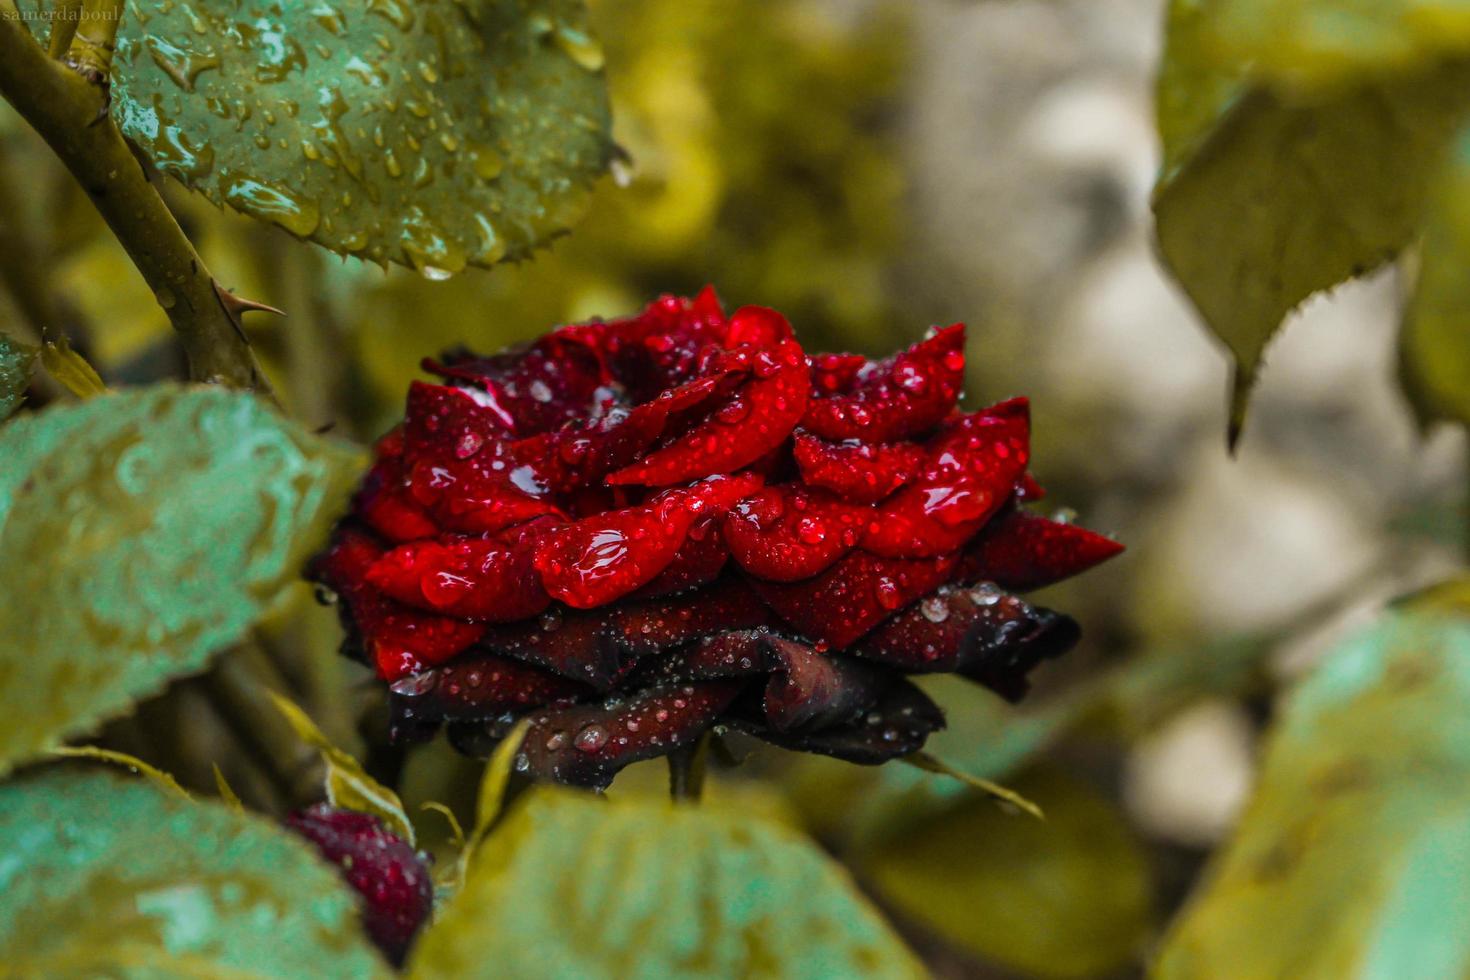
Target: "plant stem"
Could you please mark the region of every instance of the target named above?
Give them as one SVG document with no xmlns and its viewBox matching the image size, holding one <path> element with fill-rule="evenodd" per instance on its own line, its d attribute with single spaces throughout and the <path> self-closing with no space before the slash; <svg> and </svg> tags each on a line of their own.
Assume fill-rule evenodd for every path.
<svg viewBox="0 0 1470 980">
<path fill-rule="evenodd" d="M 677 748 L 667 756 L 670 776 L 670 795 L 676 801 L 698 801 L 702 796 L 710 736 L 706 731 L 694 743 Z"/>
<path fill-rule="evenodd" d="M 125 5 L 124 0 L 84 0 L 74 33 L 68 44 L 64 60 L 67 65 L 88 80 L 105 85 L 109 79 L 117 35 Z"/>
<path fill-rule="evenodd" d="M 46 55 L 25 27 L 13 0 L 0 0 L 0 93 L 46 141 L 84 189 L 165 310 L 185 349 L 192 379 L 270 392 L 234 311 L 228 310 L 207 268 L 154 187 L 105 108 L 104 90 Z"/>
</svg>

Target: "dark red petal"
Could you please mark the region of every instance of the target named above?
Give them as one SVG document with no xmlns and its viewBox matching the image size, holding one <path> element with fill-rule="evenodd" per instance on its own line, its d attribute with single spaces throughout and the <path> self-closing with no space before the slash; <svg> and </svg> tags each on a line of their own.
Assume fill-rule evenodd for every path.
<svg viewBox="0 0 1470 980">
<path fill-rule="evenodd" d="M 1076 525 L 1054 521 L 1014 509 L 997 517 L 975 540 L 963 557 L 961 573 L 966 580 L 990 580 L 1009 590 L 1024 591 L 1042 587 L 1080 573 L 1122 552 L 1125 546 L 1106 537 Z"/>
<path fill-rule="evenodd" d="M 859 373 L 870 363 L 863 355 L 844 353 L 820 353 L 810 357 L 814 393 L 817 398 L 823 395 L 850 391 L 855 384 Z"/>
<path fill-rule="evenodd" d="M 741 501 L 724 517 L 724 537 L 734 558 L 748 572 L 763 580 L 787 582 L 807 578 L 824 571 L 855 546 L 867 525 L 869 509 L 849 504 L 821 491 L 812 491 L 796 485 L 766 487 Z"/>
<path fill-rule="evenodd" d="M 964 324 L 955 324 L 890 359 L 865 365 L 843 384 L 832 388 L 828 378 L 841 379 L 851 364 L 826 360 L 818 370 L 817 397 L 812 398 L 801 423 L 817 435 L 833 440 L 860 439 L 866 442 L 892 442 L 920 433 L 937 425 L 954 408 L 963 383 L 964 361 Z"/>
<path fill-rule="evenodd" d="M 794 455 L 803 481 L 810 485 L 829 489 L 852 503 L 869 503 L 881 500 L 918 475 L 924 465 L 926 454 L 923 448 L 912 443 L 863 443 L 855 442 L 833 443 L 797 429 L 794 442 Z"/>
<path fill-rule="evenodd" d="M 408 458 L 463 459 L 477 454 L 486 443 L 503 440 L 511 433 L 513 421 L 508 412 L 482 391 L 413 381 L 409 389 L 404 426 L 404 451 Z"/>
<path fill-rule="evenodd" d="M 699 358 L 708 347 L 721 345 L 727 329 L 725 317 L 713 289 L 708 287 L 692 301 L 669 295 L 661 296 L 637 316 L 608 322 L 607 353 L 613 373 L 628 390 L 636 402 L 644 402 L 664 391 L 696 377 Z"/>
<path fill-rule="evenodd" d="M 547 535 L 541 542 L 535 555 L 535 566 L 548 593 L 573 607 L 586 609 L 609 603 L 654 580 L 673 561 L 697 515 L 677 500 L 667 500 L 657 504 L 642 505 L 590 516 L 566 525 Z"/>
<path fill-rule="evenodd" d="M 802 635 L 827 642 L 834 650 L 841 650 L 907 604 L 943 584 L 957 563 L 956 554 L 918 560 L 890 559 L 855 550 L 816 578 L 796 583 L 779 583 L 751 580 L 752 586 L 777 614 Z"/>
<path fill-rule="evenodd" d="M 666 486 L 717 473 L 731 473 L 759 459 L 784 441 L 806 408 L 809 391 L 809 373 L 804 353 L 797 342 L 786 340 L 772 348 L 749 353 L 753 375 L 702 423 L 642 460 L 608 475 L 607 483 Z"/>
<path fill-rule="evenodd" d="M 427 512 L 410 494 L 402 475 L 400 461 L 396 458 L 390 457 L 378 460 L 367 475 L 354 500 L 354 512 L 376 531 L 389 540 L 398 543 L 435 536 L 439 528 Z"/>
<path fill-rule="evenodd" d="M 323 803 L 287 816 L 285 826 L 310 841 L 330 865 L 334 865 L 360 897 L 364 929 L 393 965 L 401 966 L 417 931 L 429 917 L 433 903 L 433 884 L 428 866 L 409 843 L 386 829 L 379 819 L 366 813 L 337 809 Z"/>
<path fill-rule="evenodd" d="M 1028 689 L 1027 675 L 1041 660 L 1058 656 L 1073 646 L 1081 633 L 1072 619 L 1047 609 L 1034 607 L 1019 597 L 1004 592 L 988 582 L 970 588 L 946 586 L 884 623 L 852 648 L 853 654 L 911 672 L 959 672 L 980 682 L 1010 700 L 1018 700 Z"/>
<path fill-rule="evenodd" d="M 442 362 L 424 361 L 425 370 L 474 385 L 484 396 L 484 403 L 510 422 L 514 432 L 522 436 L 553 430 L 569 421 L 590 415 L 600 402 L 611 395 L 607 385 L 611 378 L 599 347 L 605 327 L 597 324 L 584 324 L 558 330 L 530 344 L 483 359 L 463 352 L 446 355 Z"/>
<path fill-rule="evenodd" d="M 567 703 L 592 696 L 595 692 L 588 686 L 516 661 L 488 654 L 478 654 L 460 658 L 450 664 L 398 680 L 390 686 L 390 708 L 395 727 L 413 728 L 445 721 L 488 720 L 509 712 L 518 713 L 550 704 Z"/>
<path fill-rule="evenodd" d="M 527 732 L 521 754 L 533 776 L 566 784 L 602 788 L 610 784 L 617 771 L 634 762 L 667 754 L 674 749 L 694 742 L 738 695 L 743 685 L 742 681 L 723 680 L 664 686 L 643 691 L 613 706 L 585 705 L 537 714 Z"/>
<path fill-rule="evenodd" d="M 485 631 L 485 625 L 411 609 L 391 600 L 366 582 L 368 571 L 384 553 L 380 544 L 365 532 L 349 527 L 339 529 L 330 549 L 314 562 L 308 576 L 337 591 L 344 605 L 344 622 L 349 632 L 349 644 L 361 647 L 364 657 L 375 666 L 380 676 L 390 681 L 452 658 L 475 643 Z"/>
<path fill-rule="evenodd" d="M 878 764 L 919 751 L 930 734 L 944 727 L 943 713 L 920 689 L 896 675 L 884 683 L 881 700 L 851 722 L 830 727 L 784 732 L 774 730 L 761 718 L 749 716 L 730 716 L 731 723 L 766 741 L 785 748 L 823 754 L 859 764 Z"/>
<path fill-rule="evenodd" d="M 486 632 L 481 646 L 490 651 L 543 667 L 564 677 L 584 682 L 601 691 L 610 690 L 631 666 L 631 660 L 619 642 L 607 611 L 582 612 L 554 606 L 536 619 L 494 627 Z"/>
<path fill-rule="evenodd" d="M 879 507 L 862 539 L 862 548 L 887 557 L 924 557 L 954 551 L 976 534 L 1012 494 L 1029 457 L 1029 411 L 1025 399 L 1014 399 L 991 408 L 952 420 L 930 443 L 925 468 L 918 477 Z"/>
<path fill-rule="evenodd" d="M 1036 480 L 1031 473 L 1027 472 L 1022 475 L 1016 486 L 1014 496 L 1016 501 L 1022 503 L 1040 500 L 1046 496 L 1046 491 Z"/>
<path fill-rule="evenodd" d="M 532 466 L 516 464 L 486 451 L 478 458 L 437 461 L 421 458 L 409 471 L 409 487 L 414 499 L 429 511 L 444 529 L 468 533 L 495 533 L 540 516 L 564 516 L 548 495 L 548 489 L 540 482 L 539 473 Z"/>
<path fill-rule="evenodd" d="M 732 348 L 745 344 L 751 344 L 763 348 L 772 348 L 784 341 L 793 339 L 794 333 L 786 317 L 771 308 L 757 306 L 743 306 L 730 317 L 724 346 Z"/>
<path fill-rule="evenodd" d="M 703 589 L 679 595 L 621 606 L 613 613 L 611 620 L 621 645 L 636 656 L 645 656 L 706 635 L 727 630 L 753 629 L 772 622 L 770 608 L 740 579 L 726 579 Z"/>
<path fill-rule="evenodd" d="M 823 655 L 804 643 L 773 636 L 765 641 L 775 668 L 765 690 L 763 699 L 766 722 L 774 731 L 785 732 L 824 728 L 852 721 L 856 715 L 878 701 L 887 678 L 877 670 L 847 658 Z"/>
<path fill-rule="evenodd" d="M 655 598 L 685 591 L 710 583 L 718 578 L 731 554 L 720 531 L 721 523 L 718 517 L 705 517 L 695 522 L 690 528 L 683 543 L 671 561 L 657 577 L 631 594 L 630 599 Z"/>
<path fill-rule="evenodd" d="M 551 602 L 532 563 L 540 533 L 528 533 L 506 538 L 450 538 L 404 544 L 387 553 L 367 572 L 367 581 L 388 596 L 411 606 L 458 617 L 475 618 L 496 622 L 510 622 L 538 614 Z"/>
</svg>

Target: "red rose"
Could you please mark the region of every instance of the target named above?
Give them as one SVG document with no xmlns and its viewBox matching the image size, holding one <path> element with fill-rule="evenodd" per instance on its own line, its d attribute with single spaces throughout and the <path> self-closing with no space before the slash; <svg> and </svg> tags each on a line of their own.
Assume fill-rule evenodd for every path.
<svg viewBox="0 0 1470 980">
<path fill-rule="evenodd" d="M 945 327 L 904 352 L 878 362 L 849 354 L 805 355 L 781 314 L 755 306 L 725 315 L 711 289 L 691 301 L 666 295 L 632 318 L 563 327 L 529 345 L 490 357 L 459 353 L 425 365 L 448 384 L 413 383 L 404 423 L 379 442 L 375 466 L 313 575 L 341 595 L 351 642 L 391 685 L 398 737 L 428 735 L 444 722 L 459 743 L 484 749 L 519 715 L 533 715 L 523 760 L 535 774 L 565 782 L 605 786 L 622 766 L 688 744 L 715 724 L 741 729 L 774 743 L 870 764 L 915 751 L 944 723 L 940 710 L 904 674 L 952 670 L 1017 699 L 1033 666 L 1076 642 L 1075 622 L 1004 591 L 1041 587 L 1120 552 L 1117 543 L 1078 527 L 1028 514 L 1019 505 L 1041 494 L 1028 472 L 1029 410 L 1023 398 L 971 413 L 956 410 L 964 370 L 964 326 Z"/>
</svg>

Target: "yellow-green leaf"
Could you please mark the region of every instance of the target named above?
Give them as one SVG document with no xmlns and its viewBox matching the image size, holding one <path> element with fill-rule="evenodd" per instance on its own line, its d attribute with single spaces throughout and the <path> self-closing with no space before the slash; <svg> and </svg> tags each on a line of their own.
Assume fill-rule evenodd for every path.
<svg viewBox="0 0 1470 980">
<path fill-rule="evenodd" d="M 378 818 L 392 831 L 412 845 L 416 842 L 413 826 L 396 792 L 373 779 L 352 756 L 334 745 L 303 710 L 288 699 L 270 691 L 273 702 L 299 738 L 320 752 L 326 767 L 326 790 L 328 801 L 335 807 L 369 814 Z"/>
<path fill-rule="evenodd" d="M 1470 422 L 1470 274 L 1470 141 L 1470 131 L 1461 131 L 1443 170 L 1433 184 L 1421 244 L 1417 286 L 1408 310 L 1401 340 L 1401 361 L 1405 386 L 1423 419 L 1439 418 Z"/>
<path fill-rule="evenodd" d="M 0 611 L 0 772 L 90 729 L 177 677 L 200 671 L 214 652 L 238 640 L 299 572 L 341 510 L 362 463 L 357 451 L 307 433 L 249 394 L 219 388 L 166 386 L 110 394 L 14 419 L 0 430 Z"/>
<path fill-rule="evenodd" d="M 881 841 L 870 841 L 855 854 L 855 862 L 890 907 L 973 955 L 1034 977 L 1076 978 L 1112 975 L 1140 953 L 1150 926 L 1152 899 L 1148 866 L 1142 850 L 1114 806 L 1075 781 L 1052 771 L 1026 773 L 1016 783 L 1018 790 L 1046 809 L 1045 822 L 1006 812 L 979 796 Z"/>
<path fill-rule="evenodd" d="M 1264 349 L 1284 317 L 1308 296 L 1386 263 L 1413 239 L 1423 214 L 1428 184 L 1438 169 L 1445 145 L 1470 108 L 1470 65 L 1463 61 L 1421 61 L 1393 75 L 1373 67 L 1320 92 L 1287 88 L 1281 80 L 1261 77 L 1244 54 L 1225 58 L 1215 46 L 1211 27 L 1229 1 L 1172 0 L 1159 95 L 1159 128 L 1165 143 L 1165 168 L 1153 196 L 1158 238 L 1164 258 L 1209 325 L 1231 351 L 1237 363 L 1232 422 L 1238 428 Z"/>
<path fill-rule="evenodd" d="M 1424 616 L 1392 616 L 1332 653 L 1292 696 L 1268 742 L 1256 792 L 1236 832 L 1165 944 L 1156 971 L 1160 978 L 1243 976 L 1399 978 L 1465 976 L 1470 963 L 1462 912 L 1470 905 L 1470 699 L 1470 625 L 1463 620 Z"/>
<path fill-rule="evenodd" d="M 46 341 L 39 354 L 43 365 L 51 376 L 75 396 L 84 400 L 105 393 L 107 387 L 93 366 L 70 346 L 69 341 L 64 337 L 57 341 Z"/>
<path fill-rule="evenodd" d="M 20 404 L 28 387 L 37 353 L 36 348 L 15 340 L 0 331 L 0 422 L 8 417 Z"/>
<path fill-rule="evenodd" d="M 334 0 L 322 3 L 246 5 L 220 0 L 184 4 L 168 0 L 131 0 L 118 43 L 113 86 L 114 117 L 161 169 L 212 199 L 343 254 L 412 265 L 434 277 L 525 255 L 580 217 L 595 179 L 610 159 L 609 112 L 599 47 L 589 32 L 583 0 Z"/>
<path fill-rule="evenodd" d="M 62 747 L 53 751 L 54 755 L 64 758 L 89 759 L 108 763 L 128 769 L 146 778 L 161 788 L 186 800 L 191 799 L 190 795 L 182 788 L 171 774 L 165 772 L 138 758 L 125 753 L 96 746 L 78 746 L 76 747 Z"/>
<path fill-rule="evenodd" d="M 533 789 L 476 852 L 462 888 L 419 941 L 411 962 L 411 975 L 422 980 L 486 977 L 566 978 L 683 977 L 888 978 L 924 976 L 921 966 L 853 887 L 843 871 L 809 842 L 789 831 L 738 812 L 639 800 L 611 800 L 565 789 Z"/>
<path fill-rule="evenodd" d="M 0 890 L 0 960 L 8 977 L 250 978 L 363 978 L 391 976 L 360 929 L 356 899 L 333 869 L 321 862 L 308 844 L 267 821 L 206 803 L 190 802 L 144 781 L 106 773 L 52 769 L 24 774 L 0 787 Z"/>
</svg>

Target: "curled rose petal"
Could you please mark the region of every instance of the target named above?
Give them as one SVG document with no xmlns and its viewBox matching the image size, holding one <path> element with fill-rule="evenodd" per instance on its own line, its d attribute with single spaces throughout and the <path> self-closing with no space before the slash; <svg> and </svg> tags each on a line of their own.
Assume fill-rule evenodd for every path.
<svg viewBox="0 0 1470 980">
<path fill-rule="evenodd" d="M 818 436 L 833 440 L 860 439 L 866 442 L 890 442 L 919 434 L 937 425 L 954 407 L 964 380 L 964 324 L 955 324 L 936 332 L 932 337 L 887 360 L 867 364 L 842 385 L 833 389 L 821 384 L 800 422 Z M 834 362 L 824 365 L 820 380 L 842 377 Z"/>
<path fill-rule="evenodd" d="M 429 514 L 408 491 L 398 457 L 379 458 L 370 470 L 354 501 L 356 511 L 363 521 L 388 540 L 398 543 L 431 537 L 438 532 L 438 527 Z"/>
<path fill-rule="evenodd" d="M 698 360 L 704 351 L 720 344 L 726 334 L 727 322 L 713 288 L 706 288 L 693 301 L 667 294 L 657 299 L 636 316 L 607 323 L 607 353 L 614 375 L 629 391 L 636 402 L 645 402 L 665 390 L 680 385 L 696 376 Z"/>
<path fill-rule="evenodd" d="M 633 599 L 654 598 L 681 592 L 713 582 L 719 577 L 731 554 L 720 531 L 721 521 L 716 517 L 705 517 L 692 524 L 683 543 L 670 562 L 657 577 L 631 594 Z"/>
<path fill-rule="evenodd" d="M 794 453 L 803 481 L 812 486 L 825 488 L 851 503 L 869 503 L 881 500 L 918 475 L 924 464 L 927 455 L 922 447 L 911 443 L 892 443 L 830 442 L 799 429 L 795 434 Z"/>
<path fill-rule="evenodd" d="M 731 723 L 757 737 L 784 748 L 827 755 L 858 764 L 875 765 L 919 751 L 930 734 L 944 727 L 944 714 L 921 690 L 900 677 L 891 677 L 885 685 L 881 700 L 851 722 L 824 728 L 792 731 L 777 731 L 764 723 L 764 719 L 751 714 L 731 716 Z"/>
<path fill-rule="evenodd" d="M 1080 634 L 1075 622 L 1066 616 L 1031 605 L 987 582 L 970 587 L 944 586 L 877 628 L 852 648 L 853 654 L 913 673 L 959 672 L 989 687 L 1009 700 L 1016 701 L 1027 691 L 1027 675 L 1041 660 L 1059 656 L 1074 645 Z"/>
<path fill-rule="evenodd" d="M 786 340 L 769 349 L 751 350 L 752 376 L 704 421 L 667 446 L 654 451 L 642 460 L 607 476 L 609 484 L 634 484 L 666 486 L 717 473 L 730 473 L 755 461 L 785 441 L 805 410 L 809 391 L 809 373 L 804 352 L 794 341 Z"/>
<path fill-rule="evenodd" d="M 408 605 L 453 616 L 507 622 L 538 615 L 551 601 L 533 566 L 534 535 L 519 538 L 466 538 L 411 542 L 397 547 L 375 562 L 367 574 L 367 582 L 389 596 Z"/>
<path fill-rule="evenodd" d="M 794 336 L 791 326 L 785 316 L 770 308 L 758 306 L 743 306 L 730 316 L 724 345 L 732 349 L 748 343 L 760 348 L 772 348 L 785 341 L 792 340 Z"/>
<path fill-rule="evenodd" d="M 924 557 L 954 551 L 975 535 L 1012 494 L 1029 457 L 1029 407 L 1025 399 L 1014 399 L 980 412 L 954 419 L 931 441 L 925 467 L 918 477 L 879 507 L 862 539 L 863 548 L 888 557 Z"/>
<path fill-rule="evenodd" d="M 771 635 L 765 642 L 773 663 L 773 672 L 764 693 L 765 720 L 773 731 L 784 732 L 825 728 L 846 723 L 878 701 L 888 680 L 884 673 L 848 658 L 823 655 L 806 644 Z"/>
<path fill-rule="evenodd" d="M 752 580 L 752 586 L 780 617 L 800 633 L 824 642 L 834 649 L 843 649 L 902 607 L 944 583 L 957 562 L 955 554 L 929 559 L 890 559 L 855 550 L 820 576 L 796 583 L 780 583 Z"/>
<path fill-rule="evenodd" d="M 808 578 L 828 568 L 856 545 L 868 522 L 869 508 L 852 505 L 821 491 L 812 491 L 796 485 L 768 486 L 741 501 L 726 514 L 723 527 L 724 538 L 734 559 L 749 573 L 765 581 L 788 582 Z"/>
<path fill-rule="evenodd" d="M 507 713 L 521 713 L 542 706 L 567 703 L 592 696 L 593 690 L 588 686 L 516 661 L 488 654 L 478 654 L 458 659 L 453 663 L 398 680 L 390 686 L 390 711 L 393 727 L 412 730 L 445 721 L 468 721 L 493 719 Z"/>
<path fill-rule="evenodd" d="M 1014 510 L 998 516 L 968 548 L 962 560 L 962 575 L 971 580 L 991 580 L 1010 590 L 1025 591 L 1042 587 L 1080 573 L 1122 552 L 1122 545 L 1102 535 L 1073 524 L 1055 521 L 1018 510 Z"/>
<path fill-rule="evenodd" d="M 661 755 L 693 742 L 708 729 L 742 690 L 740 681 L 723 680 L 664 686 L 641 691 L 613 705 L 583 705 L 545 712 L 534 717 L 525 737 L 521 753 L 530 772 L 543 778 L 574 785 L 603 788 L 610 784 L 617 772 L 631 763 Z"/>
</svg>

